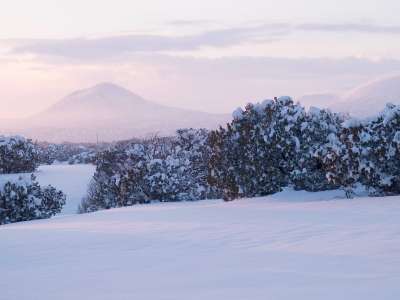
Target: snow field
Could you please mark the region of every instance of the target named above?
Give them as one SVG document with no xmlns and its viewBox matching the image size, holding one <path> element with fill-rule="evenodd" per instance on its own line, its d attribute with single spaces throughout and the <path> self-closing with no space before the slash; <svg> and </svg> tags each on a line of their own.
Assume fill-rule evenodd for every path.
<svg viewBox="0 0 400 300">
<path fill-rule="evenodd" d="M 244 199 L 226 203 L 219 200 L 141 205 L 82 215 L 61 216 L 51 219 L 0 226 L 0 247 L 2 251 L 0 258 L 0 287 L 3 299 L 11 300 L 38 299 L 192 299 L 364 299 L 400 299 L 400 197 L 343 199 L 342 191 L 311 193 L 286 190 L 273 196 L 254 199 Z"/>
</svg>

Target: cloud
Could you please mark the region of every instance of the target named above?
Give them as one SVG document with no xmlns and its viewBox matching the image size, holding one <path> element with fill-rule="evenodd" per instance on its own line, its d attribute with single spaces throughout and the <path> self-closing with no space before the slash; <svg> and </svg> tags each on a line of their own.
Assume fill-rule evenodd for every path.
<svg viewBox="0 0 400 300">
<path fill-rule="evenodd" d="M 384 26 L 375 24 L 361 23 L 351 23 L 335 24 L 313 23 L 306 23 L 295 26 L 295 29 L 299 30 L 308 31 L 336 32 L 350 32 L 363 33 L 386 34 L 400 34 L 400 26 Z"/>
<path fill-rule="evenodd" d="M 294 24 L 288 23 L 269 23 L 255 26 L 246 26 L 209 30 L 202 33 L 176 36 L 141 34 L 120 35 L 96 38 L 52 39 L 34 39 L 2 41 L 12 46 L 11 53 L 15 55 L 26 54 L 33 54 L 39 56 L 55 56 L 68 58 L 89 60 L 96 59 L 110 59 L 132 53 L 140 53 L 178 51 L 194 51 L 206 47 L 222 48 L 240 45 L 246 43 L 269 43 L 277 41 L 286 37 L 291 33 L 302 31 L 309 32 L 348 32 L 376 34 L 400 34 L 400 26 L 386 26 L 363 23 L 351 23 L 335 24 L 313 23 Z M 204 20 L 191 21 L 187 20 L 172 21 L 176 24 L 191 24 L 209 22 Z"/>
<path fill-rule="evenodd" d="M 400 71 L 400 60 L 372 60 L 348 57 L 344 59 L 310 58 L 238 57 L 208 58 L 200 58 L 165 55 L 136 53 L 122 60 L 104 62 L 100 60 L 89 63 L 83 61 L 72 64 L 68 60 L 63 63 L 48 63 L 36 61 L 27 65 L 18 61 L 9 65 L 0 63 L 0 79 L 3 84 L 0 94 L 0 102 L 9 111 L 13 110 L 16 114 L 24 109 L 26 114 L 42 109 L 52 101 L 59 99 L 69 92 L 104 81 L 116 82 L 149 99 L 158 101 L 162 104 L 214 112 L 229 112 L 238 106 L 242 106 L 246 103 L 282 95 L 300 96 L 304 94 L 345 91 L 379 76 Z"/>
<path fill-rule="evenodd" d="M 166 23 L 166 25 L 177 26 L 196 26 L 213 25 L 217 24 L 217 22 L 213 20 L 202 19 L 192 20 L 178 19 L 180 20 L 174 20 Z"/>
<path fill-rule="evenodd" d="M 351 57 L 338 59 L 324 58 L 287 58 L 265 57 L 251 57 L 247 56 L 237 57 L 208 58 L 177 57 L 165 55 L 157 56 L 143 56 L 137 57 L 137 61 L 140 61 L 146 64 L 152 64 L 163 66 L 168 66 L 177 72 L 191 74 L 200 78 L 205 76 L 218 77 L 222 78 L 227 77 L 239 80 L 247 79 L 252 80 L 288 80 L 305 78 L 306 80 L 323 77 L 327 79 L 330 77 L 346 77 L 361 76 L 374 77 L 378 74 L 385 74 L 398 71 L 400 70 L 400 60 L 392 60 L 390 59 L 373 61 L 368 59 Z"/>
<path fill-rule="evenodd" d="M 145 86 L 138 81 L 144 82 L 152 78 L 145 91 L 138 91 L 151 99 L 160 99 L 166 103 L 172 103 L 176 106 L 192 108 L 209 111 L 229 112 L 235 107 L 251 102 L 282 95 L 299 96 L 312 93 L 323 93 L 327 92 L 338 93 L 348 90 L 364 82 L 376 77 L 400 71 L 400 60 L 383 60 L 375 61 L 351 57 L 342 59 L 314 58 L 299 58 L 295 59 L 266 57 L 242 57 L 206 58 L 178 57 L 162 55 L 154 56 L 132 58 L 136 63 L 132 70 L 144 69 L 141 65 L 150 66 L 151 70 L 141 71 L 132 80 L 132 89 L 137 91 L 136 86 Z M 122 71 L 120 76 L 125 76 Z"/>
<path fill-rule="evenodd" d="M 136 34 L 95 38 L 55 39 L 33 39 L 13 41 L 17 45 L 12 48 L 12 54 L 24 54 L 49 55 L 76 58 L 82 58 L 86 59 L 102 57 L 112 57 L 129 53 L 142 52 L 185 51 L 197 50 L 203 47 L 227 47 L 249 42 L 253 42 L 262 41 L 263 43 L 273 40 L 275 36 L 280 36 L 283 34 L 282 29 L 277 26 L 258 26 L 254 27 L 242 27 L 214 30 L 207 31 L 203 33 L 190 35 L 178 36 L 148 35 L 144 35 Z"/>
</svg>

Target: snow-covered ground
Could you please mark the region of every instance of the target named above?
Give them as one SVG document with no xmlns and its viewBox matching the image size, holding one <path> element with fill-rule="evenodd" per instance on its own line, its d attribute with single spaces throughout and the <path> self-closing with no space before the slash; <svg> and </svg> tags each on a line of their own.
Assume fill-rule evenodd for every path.
<svg viewBox="0 0 400 300">
<path fill-rule="evenodd" d="M 61 214 L 76 214 L 77 210 L 82 198 L 86 195 L 88 185 L 94 173 L 95 169 L 95 165 L 83 164 L 72 165 L 64 164 L 57 164 L 55 165 L 44 165 L 40 166 L 35 174 L 40 185 L 47 185 L 49 184 L 64 192 L 67 197 L 66 203 L 63 208 Z"/>
<path fill-rule="evenodd" d="M 343 199 L 341 191 L 314 193 L 286 191 L 273 196 L 256 199 L 245 199 L 227 203 L 219 200 L 144 205 L 99 212 L 93 214 L 61 216 L 51 219 L 0 226 L 0 298 L 10 300 L 38 299 L 42 300 L 65 299 L 155 299 L 159 300 L 250 299 L 400 299 L 400 197 Z"/>
</svg>

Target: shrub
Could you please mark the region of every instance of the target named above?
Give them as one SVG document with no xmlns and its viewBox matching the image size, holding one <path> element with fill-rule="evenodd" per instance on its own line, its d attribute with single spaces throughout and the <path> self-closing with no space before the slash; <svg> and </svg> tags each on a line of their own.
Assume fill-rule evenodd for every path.
<svg viewBox="0 0 400 300">
<path fill-rule="evenodd" d="M 34 175 L 29 176 L 27 174 L 14 178 L 7 178 L 0 187 L 0 224 L 4 224 L 23 221 L 48 218 L 60 212 L 65 203 L 66 197 L 61 191 L 57 191 L 53 186 L 40 187 Z"/>
<path fill-rule="evenodd" d="M 20 173 L 25 172 L 31 172 L 35 171 L 39 164 L 39 152 L 37 148 L 31 141 L 19 136 L 6 137 L 2 136 L 4 137 L 0 137 L 0 174 Z"/>
</svg>

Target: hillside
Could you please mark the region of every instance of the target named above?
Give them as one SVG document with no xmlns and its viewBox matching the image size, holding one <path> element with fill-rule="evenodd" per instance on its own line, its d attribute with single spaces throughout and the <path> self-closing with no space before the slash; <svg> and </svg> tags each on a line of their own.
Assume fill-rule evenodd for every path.
<svg viewBox="0 0 400 300">
<path fill-rule="evenodd" d="M 387 103 L 400 104 L 400 76 L 391 76 L 374 80 L 363 84 L 341 94 L 312 94 L 303 96 L 298 99 L 304 106 L 313 106 L 331 109 L 333 111 L 346 113 L 359 118 L 363 118 L 372 116 L 382 111 L 385 107 Z"/>
<path fill-rule="evenodd" d="M 341 191 L 314 193 L 286 191 L 269 197 L 240 200 L 228 203 L 218 200 L 145 205 L 110 210 L 86 215 L 66 216 L 45 220 L 0 226 L 0 235 L 2 254 L 0 258 L 2 300 L 51 299 L 147 299 L 202 299 L 250 299 L 254 300 L 275 299 L 387 299 L 400 299 L 398 283 L 400 268 L 399 197 L 344 199 Z"/>
<path fill-rule="evenodd" d="M 387 103 L 400 104 L 400 76 L 396 76 L 392 77 L 389 77 L 372 81 L 357 87 L 342 96 L 342 100 L 335 103 L 330 106 L 331 110 L 346 112 L 357 117 L 368 117 L 382 111 Z"/>
<path fill-rule="evenodd" d="M 111 83 L 102 83 L 90 88 L 77 91 L 67 96 L 43 112 L 18 122 L 14 121 L 12 127 L 2 130 L 14 133 L 22 134 L 35 139 L 57 142 L 67 141 L 72 142 L 81 142 L 112 141 L 146 136 L 156 134 L 169 135 L 179 128 L 192 127 L 215 128 L 229 120 L 228 115 L 206 113 L 164 106 L 144 99 L 128 90 Z"/>
<path fill-rule="evenodd" d="M 342 100 L 343 99 L 339 96 L 335 94 L 308 94 L 310 95 L 305 95 L 298 98 L 297 100 L 303 105 L 307 108 L 312 106 L 322 108 L 326 108 L 330 107 L 335 103 Z"/>
<path fill-rule="evenodd" d="M 370 117 L 382 111 L 387 103 L 400 104 L 400 76 L 391 76 L 374 80 L 360 85 L 342 94 L 311 94 L 302 96 L 298 98 L 299 102 L 307 107 L 312 106 L 331 109 L 332 111 L 339 112 L 348 113 L 352 116 L 360 118 Z"/>
</svg>

